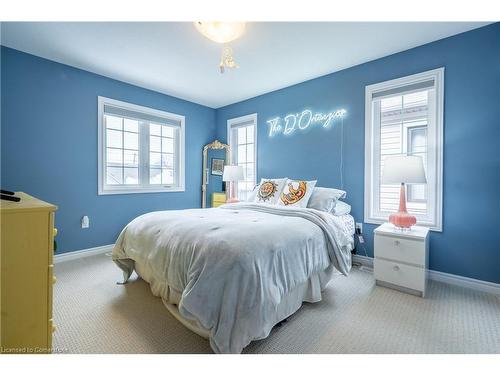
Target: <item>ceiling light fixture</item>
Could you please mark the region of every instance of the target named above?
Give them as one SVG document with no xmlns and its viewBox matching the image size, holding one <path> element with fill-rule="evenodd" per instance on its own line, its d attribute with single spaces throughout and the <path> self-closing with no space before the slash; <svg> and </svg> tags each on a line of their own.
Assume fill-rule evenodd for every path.
<svg viewBox="0 0 500 375">
<path fill-rule="evenodd" d="M 245 32 L 245 22 L 194 22 L 196 29 L 204 36 L 213 41 L 221 44 L 225 44 L 238 38 Z M 225 45 L 222 50 L 220 64 L 219 63 L 220 72 L 223 74 L 226 68 L 237 68 L 238 66 L 234 60 L 231 47 Z"/>
</svg>

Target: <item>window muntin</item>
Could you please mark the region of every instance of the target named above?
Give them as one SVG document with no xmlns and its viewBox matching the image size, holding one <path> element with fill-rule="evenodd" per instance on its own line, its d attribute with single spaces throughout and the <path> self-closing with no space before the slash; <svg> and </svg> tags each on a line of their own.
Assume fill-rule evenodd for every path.
<svg viewBox="0 0 500 375">
<path fill-rule="evenodd" d="M 138 121 L 104 114 L 104 119 L 106 130 L 106 185 L 135 185 L 139 184 L 139 131 Z"/>
<path fill-rule="evenodd" d="M 99 97 L 99 194 L 114 194 L 147 192 L 184 191 L 184 149 L 184 116 L 177 115 L 110 99 Z"/>
<path fill-rule="evenodd" d="M 149 128 L 149 166 L 149 183 L 153 185 L 166 185 L 170 186 L 175 185 L 177 176 L 176 170 L 178 168 L 175 155 L 176 154 L 177 132 L 175 128 L 160 124 L 150 123 Z"/>
<path fill-rule="evenodd" d="M 237 195 L 240 200 L 246 200 L 249 194 L 253 189 L 256 184 L 256 136 L 257 116 L 255 114 L 228 120 L 228 134 L 231 157 L 230 156 L 231 164 L 235 165 L 242 166 L 244 171 L 244 180 L 237 182 L 236 187 L 237 191 Z"/>
<path fill-rule="evenodd" d="M 386 221 L 390 213 L 397 211 L 399 204 L 399 185 L 380 184 L 385 157 L 395 155 L 417 155 L 422 156 L 428 184 L 407 184 L 407 210 L 416 216 L 419 224 L 428 226 L 434 230 L 441 230 L 442 194 L 442 125 L 444 68 L 436 70 L 373 85 L 367 86 L 366 90 L 365 173 L 365 221 L 371 223 L 380 223 Z"/>
</svg>

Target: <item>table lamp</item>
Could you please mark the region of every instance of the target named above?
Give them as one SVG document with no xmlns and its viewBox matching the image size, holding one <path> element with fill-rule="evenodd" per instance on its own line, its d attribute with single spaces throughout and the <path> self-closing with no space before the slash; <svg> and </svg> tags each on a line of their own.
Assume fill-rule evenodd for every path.
<svg viewBox="0 0 500 375">
<path fill-rule="evenodd" d="M 384 158 L 384 166 L 381 180 L 382 184 L 401 184 L 400 191 L 400 199 L 398 212 L 390 215 L 389 222 L 402 230 L 411 228 L 411 226 L 416 224 L 416 217 L 407 213 L 406 202 L 406 198 L 405 183 L 426 184 L 426 178 L 422 158 L 419 156 L 395 156 Z"/>
<path fill-rule="evenodd" d="M 228 201 L 227 199 L 227 203 L 234 203 L 239 201 L 236 196 L 235 189 L 235 182 L 240 181 L 244 179 L 244 174 L 243 167 L 241 166 L 229 165 L 225 165 L 223 172 L 223 181 L 230 183 L 230 196 Z"/>
</svg>

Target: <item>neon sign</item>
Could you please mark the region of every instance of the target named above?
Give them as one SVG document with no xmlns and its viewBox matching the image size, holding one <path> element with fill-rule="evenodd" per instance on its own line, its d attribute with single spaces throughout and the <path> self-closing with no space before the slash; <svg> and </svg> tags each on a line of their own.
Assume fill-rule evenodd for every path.
<svg viewBox="0 0 500 375">
<path fill-rule="evenodd" d="M 315 113 L 308 109 L 306 109 L 299 113 L 291 114 L 287 114 L 283 119 L 279 116 L 271 119 L 266 122 L 269 124 L 269 136 L 271 137 L 280 133 L 284 135 L 291 135 L 297 130 L 305 130 L 312 126 L 320 126 L 323 128 L 329 128 L 335 120 L 343 118 L 347 112 L 345 109 L 341 109 L 326 113 L 319 112 Z"/>
</svg>

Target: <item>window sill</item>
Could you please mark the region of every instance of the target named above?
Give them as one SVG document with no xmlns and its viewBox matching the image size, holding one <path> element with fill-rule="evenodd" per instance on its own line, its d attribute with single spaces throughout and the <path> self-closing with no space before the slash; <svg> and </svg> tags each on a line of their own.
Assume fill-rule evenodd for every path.
<svg viewBox="0 0 500 375">
<path fill-rule="evenodd" d="M 442 232 L 442 227 L 441 225 L 437 225 L 434 223 L 423 221 L 417 219 L 417 223 L 416 225 L 429 228 L 430 231 L 438 232 Z M 388 222 L 388 217 L 372 217 L 368 218 L 364 217 L 364 223 L 373 224 L 382 224 Z"/>
<path fill-rule="evenodd" d="M 101 189 L 98 191 L 98 195 L 112 195 L 131 194 L 152 193 L 156 193 L 179 192 L 185 192 L 185 187 L 173 187 L 171 188 L 163 188 L 141 189 Z"/>
</svg>

